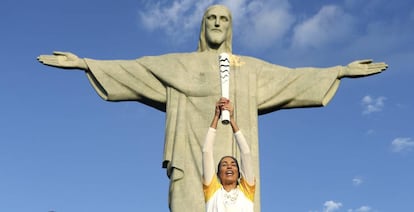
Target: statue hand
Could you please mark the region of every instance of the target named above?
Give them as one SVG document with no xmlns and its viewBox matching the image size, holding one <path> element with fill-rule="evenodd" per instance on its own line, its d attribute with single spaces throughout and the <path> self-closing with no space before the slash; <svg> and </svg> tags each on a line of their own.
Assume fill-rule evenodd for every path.
<svg viewBox="0 0 414 212">
<path fill-rule="evenodd" d="M 87 70 L 88 68 L 84 60 L 79 58 L 79 57 L 72 53 L 68 52 L 62 52 L 57 51 L 53 52 L 53 55 L 41 55 L 36 59 L 43 64 L 50 66 L 68 69 L 78 69 Z"/>
<path fill-rule="evenodd" d="M 376 63 L 372 63 L 372 60 L 368 59 L 366 60 L 359 60 L 352 62 L 342 69 L 339 74 L 338 78 L 349 77 L 354 78 L 358 77 L 362 77 L 380 73 L 388 68 L 387 64 L 383 62 Z"/>
</svg>

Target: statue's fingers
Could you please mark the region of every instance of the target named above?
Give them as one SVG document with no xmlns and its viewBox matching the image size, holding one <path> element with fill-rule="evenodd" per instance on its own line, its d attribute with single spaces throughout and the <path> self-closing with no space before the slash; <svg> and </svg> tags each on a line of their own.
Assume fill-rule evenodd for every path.
<svg viewBox="0 0 414 212">
<path fill-rule="evenodd" d="M 53 55 L 65 55 L 68 53 L 60 51 L 59 51 L 55 51 L 54 50 Z"/>
<path fill-rule="evenodd" d="M 381 65 L 383 70 L 387 69 L 388 68 L 388 64 L 387 64 L 383 62 L 382 62 L 378 65 Z"/>
<path fill-rule="evenodd" d="M 41 55 L 37 57 L 37 60 L 41 62 L 46 61 L 44 60 L 48 60 L 46 59 L 51 55 Z"/>
<path fill-rule="evenodd" d="M 366 74 L 369 75 L 371 75 L 376 74 L 381 72 L 381 69 L 369 69 Z"/>
<path fill-rule="evenodd" d="M 37 60 L 41 62 L 43 59 L 44 55 L 39 55 L 37 58 Z"/>
<path fill-rule="evenodd" d="M 53 53 L 54 56 L 62 56 L 68 58 L 73 57 L 73 54 L 69 52 L 55 51 Z"/>
<path fill-rule="evenodd" d="M 372 67 L 368 68 L 367 73 L 369 75 L 373 74 L 380 73 L 385 70 L 386 70 L 386 68 L 382 66 L 375 66 L 377 67 Z"/>
<path fill-rule="evenodd" d="M 57 57 L 56 56 L 48 55 L 42 55 L 38 57 L 38 60 L 42 63 L 48 65 L 57 65 L 58 63 Z"/>
<path fill-rule="evenodd" d="M 381 71 L 387 69 L 388 67 L 389 66 L 385 63 L 381 62 L 379 63 L 374 63 L 369 65 L 369 68 L 372 69 L 380 69 Z"/>
<path fill-rule="evenodd" d="M 371 64 L 373 60 L 371 59 L 365 59 L 363 60 L 362 60 L 357 61 L 361 64 Z"/>
</svg>

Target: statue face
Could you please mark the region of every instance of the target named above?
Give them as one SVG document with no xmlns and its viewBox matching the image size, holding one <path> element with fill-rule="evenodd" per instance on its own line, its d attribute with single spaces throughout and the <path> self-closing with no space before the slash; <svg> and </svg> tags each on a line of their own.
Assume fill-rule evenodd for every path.
<svg viewBox="0 0 414 212">
<path fill-rule="evenodd" d="M 206 20 L 205 21 L 205 25 L 206 41 L 208 42 L 209 46 L 217 49 L 226 39 L 229 27 L 230 27 L 230 16 L 225 8 L 219 7 L 216 7 L 212 8 L 208 11 L 207 12 L 205 16 Z"/>
</svg>

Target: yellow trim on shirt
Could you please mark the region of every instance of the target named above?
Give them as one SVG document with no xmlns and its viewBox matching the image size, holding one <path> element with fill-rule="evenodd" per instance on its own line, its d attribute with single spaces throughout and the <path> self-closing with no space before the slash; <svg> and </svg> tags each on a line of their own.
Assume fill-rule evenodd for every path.
<svg viewBox="0 0 414 212">
<path fill-rule="evenodd" d="M 207 201 L 213 196 L 216 191 L 220 189 L 222 185 L 220 183 L 217 177 L 217 176 L 214 175 L 214 176 L 210 184 L 211 185 L 204 185 L 203 183 L 203 189 L 205 198 L 205 202 L 209 202 Z"/>
<path fill-rule="evenodd" d="M 207 201 L 214 195 L 216 191 L 220 189 L 222 186 L 217 177 L 218 176 L 214 176 L 210 184 L 211 185 L 204 185 L 203 183 L 203 189 L 205 198 L 205 202 L 209 202 Z M 249 185 L 247 181 L 242 177 L 241 177 L 240 181 L 239 188 L 243 193 L 250 201 L 254 202 L 255 190 L 255 185 Z"/>
<path fill-rule="evenodd" d="M 244 194 L 247 198 L 253 202 L 254 202 L 255 190 L 255 185 L 249 185 L 247 181 L 242 177 L 240 180 L 239 188 Z"/>
</svg>

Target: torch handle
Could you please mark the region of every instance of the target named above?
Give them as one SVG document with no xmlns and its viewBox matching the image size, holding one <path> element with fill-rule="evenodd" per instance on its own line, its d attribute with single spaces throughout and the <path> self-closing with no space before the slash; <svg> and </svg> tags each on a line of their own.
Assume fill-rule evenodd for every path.
<svg viewBox="0 0 414 212">
<path fill-rule="evenodd" d="M 221 93 L 223 98 L 229 99 L 229 90 L 230 70 L 230 59 L 228 54 L 226 53 L 221 53 L 219 57 L 219 64 L 221 83 Z M 221 120 L 223 124 L 229 124 L 230 122 L 230 114 L 228 110 L 223 110 L 221 113 Z"/>
</svg>

